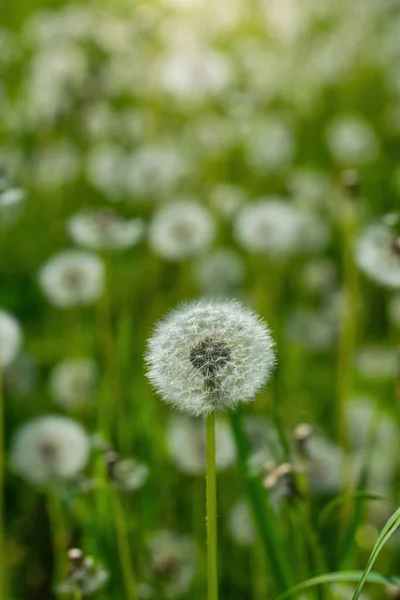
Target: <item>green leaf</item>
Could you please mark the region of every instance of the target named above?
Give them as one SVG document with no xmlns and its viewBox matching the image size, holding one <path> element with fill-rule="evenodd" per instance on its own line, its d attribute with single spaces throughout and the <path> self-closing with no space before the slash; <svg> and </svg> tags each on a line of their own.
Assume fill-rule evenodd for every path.
<svg viewBox="0 0 400 600">
<path fill-rule="evenodd" d="M 343 571 L 324 574 L 309 579 L 293 587 L 277 597 L 276 600 L 285 600 L 304 591 L 305 590 L 319 585 L 337 583 L 351 583 L 359 581 L 363 574 L 361 571 Z M 400 577 L 382 574 L 373 572 L 369 572 L 368 577 L 367 576 L 369 582 L 387 586 L 390 584 L 400 586 Z"/>
<path fill-rule="evenodd" d="M 371 571 L 373 565 L 378 555 L 386 543 L 400 525 L 400 507 L 395 512 L 389 519 L 383 528 L 375 544 L 365 568 L 363 572 L 355 592 L 353 596 L 352 600 L 358 600 L 360 596 L 363 587 Z"/>
</svg>

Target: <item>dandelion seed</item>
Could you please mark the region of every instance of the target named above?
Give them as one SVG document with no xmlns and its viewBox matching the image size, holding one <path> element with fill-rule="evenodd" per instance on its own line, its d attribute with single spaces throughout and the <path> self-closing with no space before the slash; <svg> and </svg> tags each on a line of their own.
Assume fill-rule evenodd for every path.
<svg viewBox="0 0 400 600">
<path fill-rule="evenodd" d="M 0 366 L 4 367 L 8 367 L 16 357 L 20 348 L 22 340 L 22 333 L 18 321 L 7 311 L 0 309 Z"/>
<path fill-rule="evenodd" d="M 58 404 L 67 408 L 84 405 L 90 402 L 93 398 L 95 391 L 95 386 L 98 374 L 98 370 L 94 361 L 87 359 L 67 359 L 57 364 L 53 370 L 50 377 L 50 390 L 53 397 Z"/>
<path fill-rule="evenodd" d="M 215 410 L 234 409 L 241 402 L 249 402 L 264 385 L 272 372 L 275 363 L 274 344 L 268 328 L 253 312 L 235 301 L 223 302 L 202 300 L 184 305 L 176 309 L 163 321 L 159 324 L 154 334 L 150 339 L 147 354 L 149 380 L 167 403 L 196 416 L 206 416 Z"/>
<path fill-rule="evenodd" d="M 18 430 L 14 437 L 11 450 L 11 460 L 14 470 L 22 477 L 32 483 L 40 485 L 53 484 L 60 481 L 73 479 L 86 466 L 89 456 L 89 443 L 87 435 L 80 425 L 74 421 L 64 417 L 52 415 L 38 418 L 27 423 Z"/>
<path fill-rule="evenodd" d="M 144 226 L 142 219 L 134 219 L 126 220 L 121 217 L 113 210 L 107 208 L 102 210 L 81 212 L 74 215 L 67 221 L 67 229 L 70 236 L 74 242 L 89 249 L 95 250 L 108 249 L 115 250 L 128 248 L 137 244 L 143 236 Z"/>
<path fill-rule="evenodd" d="M 85 251 L 69 250 L 59 253 L 48 260 L 39 272 L 39 282 L 45 295 L 52 304 L 64 308 L 80 305 L 86 305 L 94 303 L 103 294 L 104 278 L 104 266 L 101 260 L 94 254 Z"/>
<path fill-rule="evenodd" d="M 179 416 L 172 419 L 167 428 L 167 442 L 172 459 L 176 467 L 183 472 L 192 475 L 197 475 L 204 474 L 206 469 L 206 432 L 204 423 L 183 416 Z M 229 426 L 221 420 L 217 420 L 216 425 L 216 467 L 219 472 L 233 465 L 236 458 L 235 444 Z"/>
<path fill-rule="evenodd" d="M 155 215 L 150 225 L 149 232 L 149 243 L 153 251 L 160 256 L 168 260 L 181 260 L 199 254 L 210 246 L 215 234 L 215 224 L 209 211 L 200 204 L 193 201 L 181 201 L 170 204 L 159 210 Z"/>
</svg>

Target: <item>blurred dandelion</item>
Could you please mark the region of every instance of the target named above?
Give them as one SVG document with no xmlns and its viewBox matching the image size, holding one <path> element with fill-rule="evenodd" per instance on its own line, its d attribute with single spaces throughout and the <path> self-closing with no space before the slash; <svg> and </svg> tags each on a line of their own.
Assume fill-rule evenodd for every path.
<svg viewBox="0 0 400 600">
<path fill-rule="evenodd" d="M 105 272 L 103 263 L 99 257 L 89 252 L 77 250 L 67 250 L 52 257 L 42 267 L 39 273 L 39 282 L 45 295 L 50 302 L 56 306 L 63 308 L 94 303 L 103 294 L 104 278 Z"/>
<path fill-rule="evenodd" d="M 198 254 L 207 249 L 213 240 L 215 233 L 215 225 L 210 212 L 199 203 L 187 200 L 169 204 L 158 211 L 154 216 L 149 228 L 149 243 L 152 250 L 161 257 L 170 260 L 181 260 Z"/>
<path fill-rule="evenodd" d="M 73 479 L 87 464 L 89 457 L 89 442 L 86 433 L 78 423 L 65 417 L 52 415 L 37 418 L 21 427 L 14 436 L 11 449 L 11 461 L 14 471 L 29 482 L 40 485 L 54 484 L 61 481 Z"/>
<path fill-rule="evenodd" d="M 360 269 L 371 279 L 377 283 L 388 287 L 395 288 L 400 287 L 400 255 L 397 245 L 397 236 L 391 225 L 387 222 L 371 225 L 362 230 L 356 242 L 355 249 L 355 259 Z"/>
<path fill-rule="evenodd" d="M 353 166 L 362 165 L 373 161 L 377 158 L 379 150 L 378 140 L 375 133 L 368 123 L 360 118 L 347 115 L 342 115 L 337 117 L 329 124 L 326 134 L 328 146 L 335 160 L 340 164 L 346 166 Z"/>
<path fill-rule="evenodd" d="M 71 408 L 88 404 L 94 397 L 98 371 L 97 366 L 93 360 L 87 359 L 65 359 L 56 365 L 51 373 L 50 380 L 50 391 L 55 401 L 62 406 L 66 408 Z"/>
<path fill-rule="evenodd" d="M 0 367 L 8 367 L 16 357 L 19 351 L 22 341 L 22 334 L 20 326 L 18 322 L 13 315 L 3 309 L 0 309 Z"/>
<path fill-rule="evenodd" d="M 67 229 L 71 238 L 75 243 L 92 250 L 112 249 L 113 250 L 128 248 L 137 244 L 142 237 L 144 230 L 144 222 L 140 219 L 134 219 L 126 220 L 121 217 L 114 211 L 108 208 L 100 210 L 92 211 L 80 212 L 72 216 L 67 222 Z"/>
<path fill-rule="evenodd" d="M 249 508 L 246 500 L 239 500 L 232 508 L 228 516 L 228 530 L 231 538 L 238 544 L 246 546 L 250 546 L 254 544 L 256 540 L 256 533 Z"/>
<path fill-rule="evenodd" d="M 161 582 L 163 592 L 167 598 L 179 597 L 188 591 L 194 579 L 197 559 L 197 550 L 194 540 L 188 536 L 180 535 L 171 531 L 162 530 L 154 533 L 149 541 L 150 561 L 150 566 L 152 570 L 153 576 L 156 580 Z"/>
<path fill-rule="evenodd" d="M 0 189 L 0 226 L 10 226 L 17 220 L 21 212 L 23 206 L 26 200 L 26 194 L 21 188 L 11 188 L 9 187 L 4 189 Z"/>
<path fill-rule="evenodd" d="M 224 296 L 234 295 L 233 293 L 243 281 L 245 273 L 245 265 L 239 254 L 230 248 L 219 248 L 200 258 L 196 264 L 194 273 L 196 281 L 199 287 L 204 293 L 215 296 L 226 295 Z"/>
<path fill-rule="evenodd" d="M 100 564 L 95 562 L 93 558 L 89 556 L 84 556 L 81 550 L 73 548 L 69 550 L 68 555 L 70 563 L 69 568 L 70 573 L 67 579 L 60 583 L 56 587 L 56 591 L 61 595 L 67 594 L 74 597 L 79 593 L 79 597 L 84 596 L 91 596 L 103 588 L 106 584 L 109 578 L 109 574 L 105 568 Z"/>
</svg>

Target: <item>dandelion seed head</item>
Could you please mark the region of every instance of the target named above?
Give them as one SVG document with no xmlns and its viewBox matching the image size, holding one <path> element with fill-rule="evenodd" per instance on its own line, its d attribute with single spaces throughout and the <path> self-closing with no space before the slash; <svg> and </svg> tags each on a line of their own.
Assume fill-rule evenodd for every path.
<svg viewBox="0 0 400 600">
<path fill-rule="evenodd" d="M 27 423 L 18 430 L 13 439 L 11 451 L 11 461 L 14 469 L 18 474 L 29 482 L 41 485 L 55 483 L 61 480 L 71 479 L 75 476 L 85 467 L 89 457 L 89 442 L 86 433 L 78 423 L 66 417 L 52 415 L 38 418 Z"/>
<path fill-rule="evenodd" d="M 198 254 L 207 249 L 213 240 L 215 233 L 215 225 L 212 217 L 208 210 L 198 203 L 190 200 L 175 202 L 160 209 L 155 215 L 149 227 L 149 244 L 153 251 L 160 256 L 168 260 L 181 260 Z"/>
<path fill-rule="evenodd" d="M 76 243 L 91 250 L 112 249 L 116 250 L 128 248 L 137 244 L 140 240 L 143 234 L 144 226 L 142 219 L 124 219 L 111 209 L 106 208 L 101 210 L 93 211 L 80 212 L 72 216 L 67 223 L 67 229 L 71 239 Z"/>
<path fill-rule="evenodd" d="M 149 541 L 149 546 L 151 561 L 151 567 L 156 576 L 162 581 L 162 588 L 166 598 L 173 598 L 187 592 L 194 578 L 197 559 L 197 550 L 195 541 L 190 536 L 185 536 L 166 530 L 161 530 L 154 533 Z"/>
<path fill-rule="evenodd" d="M 246 206 L 237 216 L 234 225 L 234 233 L 237 240 L 245 249 L 252 253 L 268 255 L 272 259 L 281 259 L 291 257 L 295 255 L 320 250 L 329 242 L 329 232 L 324 222 L 314 213 L 300 209 L 294 205 L 274 197 L 271 197 Z"/>
<path fill-rule="evenodd" d="M 367 227 L 360 233 L 355 245 L 355 259 L 358 266 L 370 279 L 381 285 L 392 288 L 400 288 L 400 257 L 395 244 L 397 237 L 392 226 L 388 223 L 384 223 L 374 224 Z"/>
<path fill-rule="evenodd" d="M 378 141 L 375 133 L 368 123 L 360 118 L 346 115 L 337 118 L 330 123 L 327 129 L 326 135 L 329 148 L 335 160 L 340 164 L 344 166 L 355 166 L 365 164 L 371 162 L 376 159 L 379 150 Z"/>
<path fill-rule="evenodd" d="M 65 359 L 54 367 L 50 377 L 50 391 L 55 401 L 66 408 L 84 405 L 90 402 L 93 398 L 98 372 L 97 366 L 93 360 L 87 359 Z"/>
<path fill-rule="evenodd" d="M 22 333 L 18 322 L 13 315 L 12 315 L 7 311 L 0 309 L 0 366 L 7 367 L 11 364 L 18 354 L 22 340 Z"/>
<path fill-rule="evenodd" d="M 154 334 L 149 341 L 147 356 L 148 367 L 148 378 L 156 390 L 167 403 L 195 416 L 206 415 L 215 410 L 233 409 L 241 402 L 250 402 L 267 381 L 275 364 L 274 345 L 269 329 L 252 311 L 244 307 L 237 300 L 228 302 L 200 300 L 179 307 L 158 325 Z"/>
<path fill-rule="evenodd" d="M 88 305 L 93 303 L 103 294 L 104 276 L 104 265 L 100 258 L 90 252 L 75 250 L 67 250 L 55 255 L 46 262 L 39 272 L 39 282 L 44 293 L 48 300 L 56 306 L 63 308 L 80 305 Z"/>
</svg>

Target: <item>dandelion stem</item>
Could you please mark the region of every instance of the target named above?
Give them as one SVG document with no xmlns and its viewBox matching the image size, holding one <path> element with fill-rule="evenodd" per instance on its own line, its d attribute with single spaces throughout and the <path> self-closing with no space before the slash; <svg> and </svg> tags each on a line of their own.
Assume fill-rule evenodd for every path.
<svg viewBox="0 0 400 600">
<path fill-rule="evenodd" d="M 206 514 L 207 536 L 207 571 L 208 593 L 208 600 L 218 600 L 218 583 L 217 560 L 217 507 L 216 484 L 215 442 L 215 415 L 213 411 L 207 418 L 206 426 L 207 430 L 206 442 L 207 452 L 206 477 Z"/>
<path fill-rule="evenodd" d="M 117 538 L 118 550 L 120 558 L 126 596 L 125 595 L 126 600 L 137 600 L 138 596 L 137 597 L 136 583 L 133 570 L 133 566 L 131 556 L 128 538 L 128 533 L 126 527 L 126 522 L 122 504 L 117 492 L 113 490 L 112 493 L 112 498 L 113 512 Z"/>
</svg>

